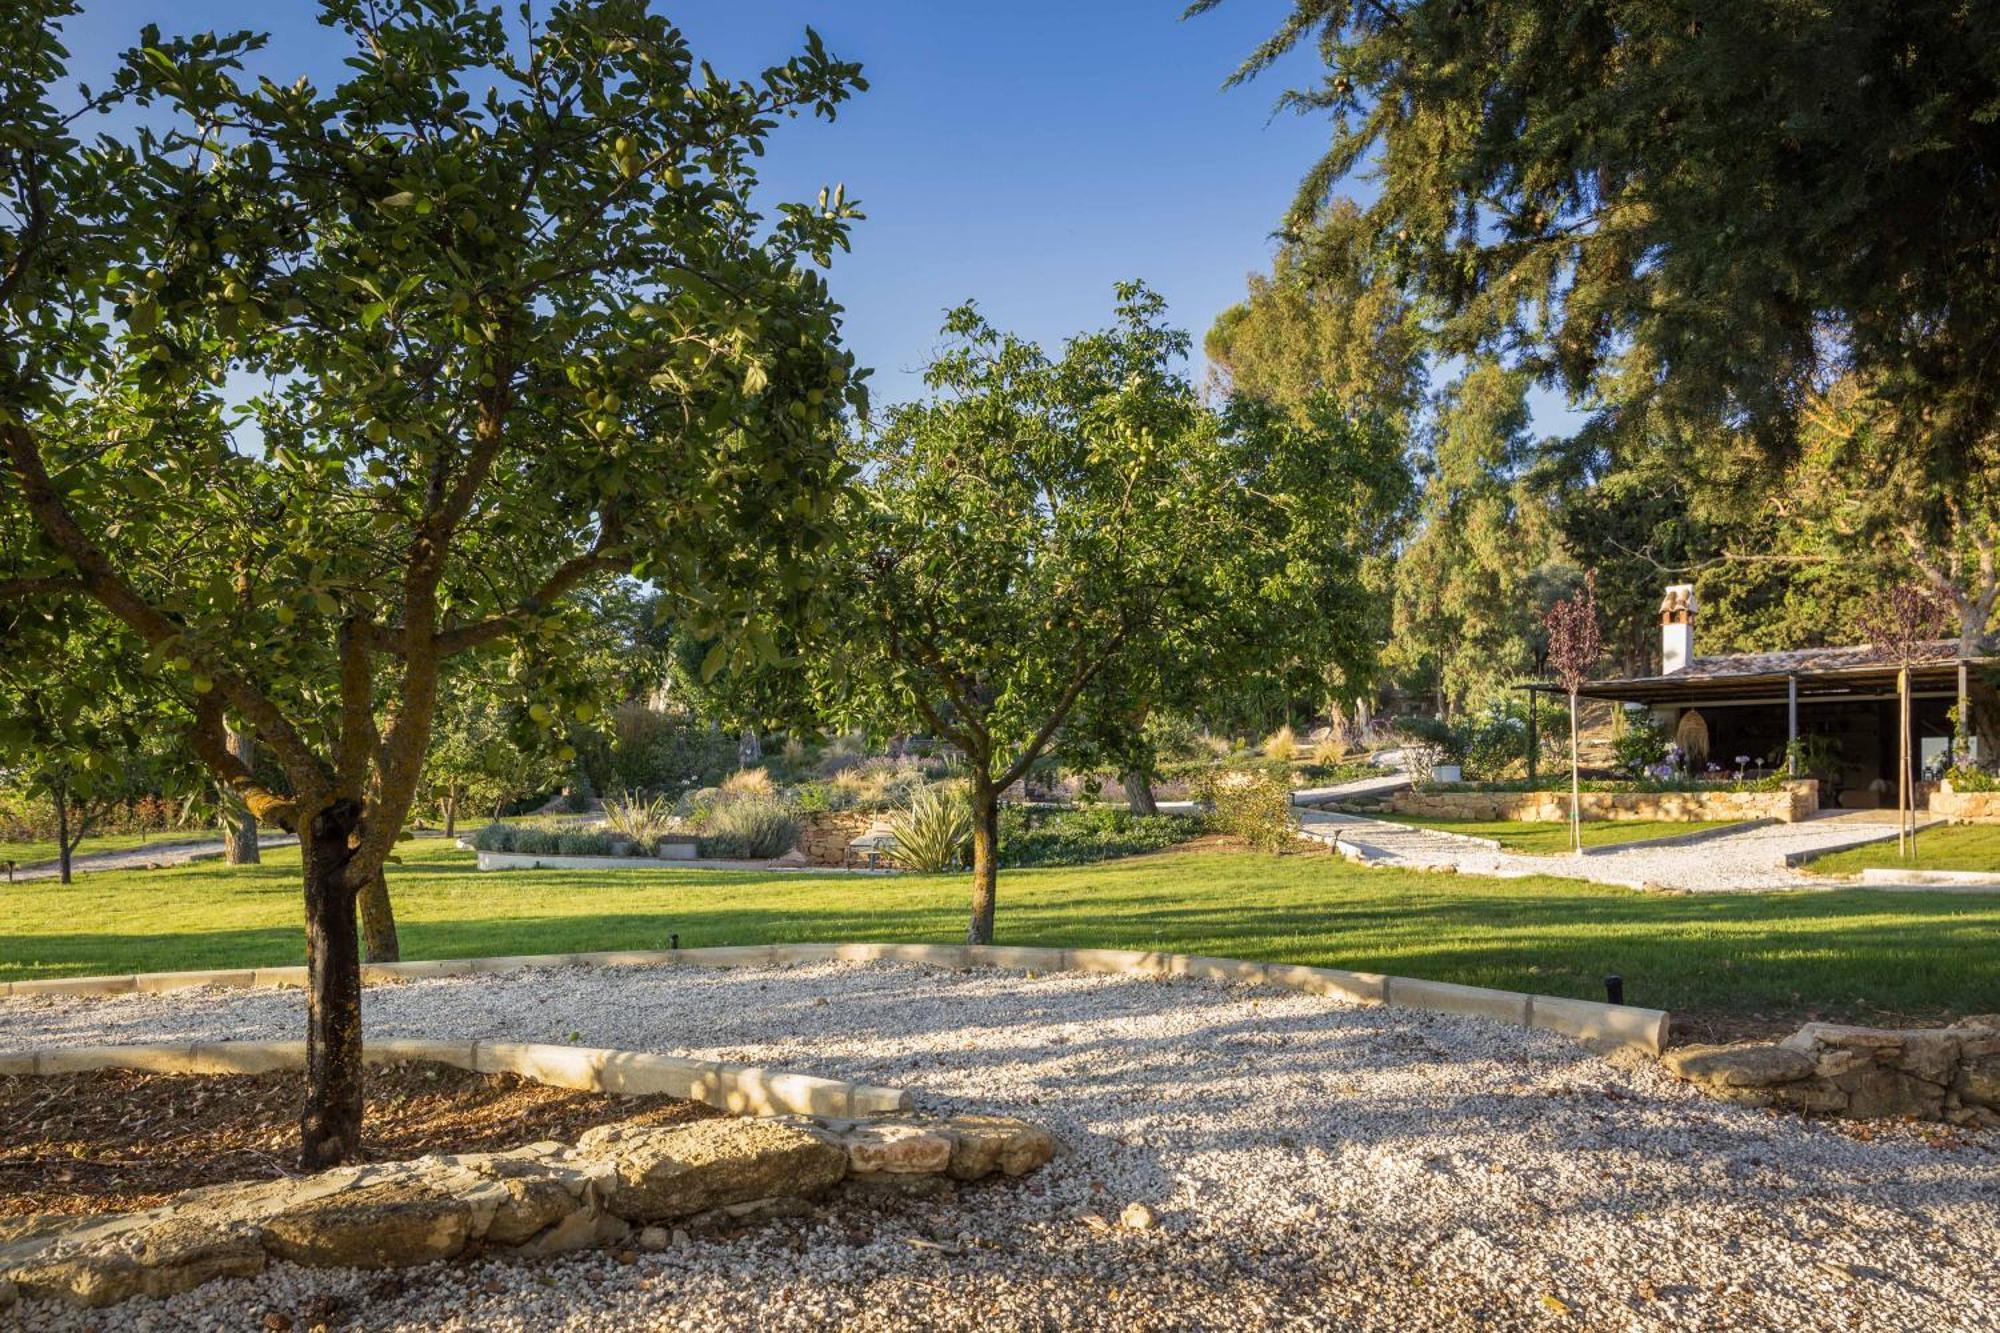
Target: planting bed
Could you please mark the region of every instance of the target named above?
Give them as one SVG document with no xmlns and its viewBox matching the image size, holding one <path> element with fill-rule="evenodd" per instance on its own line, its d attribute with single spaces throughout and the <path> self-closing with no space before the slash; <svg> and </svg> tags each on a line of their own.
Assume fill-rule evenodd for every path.
<svg viewBox="0 0 2000 1333">
<path fill-rule="evenodd" d="M 295 1167 L 301 1075 L 292 1069 L 260 1074 L 191 1075 L 102 1070 L 76 1074 L 0 1076 L 0 1216 L 133 1210 L 154 1206 L 176 1191 L 198 1186 L 292 1175 Z M 553 1087 L 511 1073 L 486 1075 L 423 1060 L 372 1066 L 366 1079 L 365 1156 L 388 1162 L 435 1153 L 500 1151 L 547 1139 L 571 1140 L 588 1128 L 612 1122 L 648 1125 L 678 1124 L 722 1114 L 699 1103 L 658 1095 L 625 1097 Z"/>
</svg>

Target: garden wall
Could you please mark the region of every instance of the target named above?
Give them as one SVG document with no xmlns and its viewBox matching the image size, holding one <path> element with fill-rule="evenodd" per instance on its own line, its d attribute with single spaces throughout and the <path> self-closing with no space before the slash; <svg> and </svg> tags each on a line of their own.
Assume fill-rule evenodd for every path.
<svg viewBox="0 0 2000 1333">
<path fill-rule="evenodd" d="M 1693 791 L 1623 792 L 1584 791 L 1579 799 L 1583 820 L 1700 821 L 1798 820 L 1818 810 L 1818 783 L 1812 779 L 1788 782 L 1778 791 Z M 1563 822 L 1569 818 L 1569 793 L 1558 791 L 1459 791 L 1448 787 L 1400 793 L 1390 799 L 1389 808 L 1393 813 L 1422 817 L 1486 821 Z"/>
<path fill-rule="evenodd" d="M 837 867 L 845 863 L 847 849 L 852 840 L 864 834 L 878 816 L 856 811 L 814 813 L 806 818 L 797 846 L 811 865 Z"/>
<path fill-rule="evenodd" d="M 2000 792 L 1985 791 L 1979 792 L 1954 791 L 1950 781 L 1943 781 L 1929 794 L 1928 809 L 1931 814 L 1949 819 L 1982 822 L 2000 822 Z"/>
</svg>

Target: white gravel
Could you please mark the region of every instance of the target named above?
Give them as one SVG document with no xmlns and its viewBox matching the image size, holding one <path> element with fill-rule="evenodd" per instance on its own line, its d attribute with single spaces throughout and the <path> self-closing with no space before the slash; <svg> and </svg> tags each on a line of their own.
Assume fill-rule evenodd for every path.
<svg viewBox="0 0 2000 1333">
<path fill-rule="evenodd" d="M 1853 883 L 1786 866 L 1787 854 L 1828 852 L 1878 839 L 1885 830 L 1878 819 L 1832 814 L 1791 823 L 1764 825 L 1732 833 L 1721 832 L 1681 845 L 1620 849 L 1608 846 L 1582 854 L 1530 855 L 1478 846 L 1478 841 L 1396 821 L 1322 811 L 1301 811 L 1302 830 L 1321 841 L 1334 836 L 1367 849 L 1379 864 L 1434 868 L 1449 867 L 1463 873 L 1506 878 L 1546 875 L 1634 888 L 1657 887 L 1696 893 L 1759 891 L 1807 888 L 1854 887 Z"/>
<path fill-rule="evenodd" d="M 1548 1033 L 1257 988 L 1138 978 L 829 964 L 773 969 L 570 969 L 370 988 L 366 1019 L 378 1035 L 554 1040 L 734 1059 L 913 1088 L 925 1110 L 965 1107 L 1030 1116 L 1054 1130 L 1068 1150 L 1032 1177 L 964 1188 L 952 1199 L 865 1205 L 847 1200 L 728 1239 L 698 1239 L 628 1265 L 600 1253 L 536 1265 L 481 1261 L 384 1274 L 273 1269 L 262 1276 L 91 1314 L 24 1305 L 13 1317 L 38 1330 L 244 1328 L 328 1296 L 352 1328 L 411 1329 L 1271 1327 L 1361 1329 L 2000 1329 L 2000 1138 L 1889 1127 L 1867 1142 L 1850 1130 L 1706 1101 L 1638 1058 L 1602 1059 Z M 296 1035 L 302 1016 L 297 992 L 195 991 L 152 997 L 0 1000 L 0 1046 Z M 1115 1221 L 1135 1201 L 1156 1211 L 1154 1227 L 1126 1230 Z"/>
</svg>

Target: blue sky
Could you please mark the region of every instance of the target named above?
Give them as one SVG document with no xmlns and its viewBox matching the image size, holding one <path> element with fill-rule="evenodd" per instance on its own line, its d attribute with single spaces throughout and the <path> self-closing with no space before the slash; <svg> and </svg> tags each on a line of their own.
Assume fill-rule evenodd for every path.
<svg viewBox="0 0 2000 1333">
<path fill-rule="evenodd" d="M 973 297 L 996 324 L 1051 343 L 1107 319 L 1114 281 L 1142 277 L 1166 296 L 1175 320 L 1199 339 L 1217 313 L 1241 295 L 1247 273 L 1269 263 L 1272 233 L 1303 173 L 1326 144 L 1326 124 L 1270 110 L 1283 84 L 1273 75 L 1243 90 L 1221 87 L 1240 59 L 1290 9 L 1286 0 L 1231 0 L 1214 13 L 1183 22 L 1181 0 L 1018 0 L 1005 4 L 934 0 L 663 0 L 659 7 L 688 32 L 696 53 L 728 75 L 751 74 L 797 50 L 810 23 L 838 56 L 863 62 L 872 90 L 849 104 L 835 124 L 792 122 L 777 133 L 764 178 L 774 197 L 811 198 L 822 184 L 844 183 L 869 216 L 829 275 L 858 357 L 874 369 L 878 402 L 914 394 L 944 308 Z M 104 72 L 148 20 L 170 31 L 252 27 L 270 31 L 269 71 L 334 82 L 342 53 L 315 22 L 312 0 L 85 0 L 85 18 L 68 32 L 76 72 L 88 82 Z"/>
</svg>

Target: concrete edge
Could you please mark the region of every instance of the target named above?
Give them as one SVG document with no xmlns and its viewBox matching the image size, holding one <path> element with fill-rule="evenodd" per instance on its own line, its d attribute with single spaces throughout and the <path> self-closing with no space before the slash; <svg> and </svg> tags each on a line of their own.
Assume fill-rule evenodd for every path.
<svg viewBox="0 0 2000 1333">
<path fill-rule="evenodd" d="M 2000 873 L 1976 871 L 1938 870 L 1900 870 L 1893 868 L 1865 868 L 1860 873 L 1860 882 L 1865 885 L 2000 887 Z"/>
<path fill-rule="evenodd" d="M 408 1059 L 429 1060 L 483 1073 L 512 1073 L 553 1086 L 623 1095 L 667 1094 L 745 1116 L 800 1114 L 850 1118 L 910 1110 L 909 1091 L 791 1072 L 643 1052 L 504 1041 L 451 1041 L 387 1038 L 364 1042 L 364 1060 L 371 1064 Z M 300 1041 L 224 1041 L 220 1042 L 117 1045 L 0 1052 L 0 1075 L 47 1075 L 113 1069 L 182 1074 L 258 1073 L 304 1067 L 306 1046 Z"/>
<path fill-rule="evenodd" d="M 514 971 L 532 967 L 700 966 L 704 967 L 773 966 L 832 961 L 903 961 L 959 970 L 981 967 L 1194 978 L 1269 986 L 1405 1008 L 1481 1017 L 1567 1036 L 1593 1044 L 1633 1047 L 1656 1055 L 1664 1050 L 1669 1015 L 1664 1011 L 1337 969 L 1160 952 L 1110 949 L 831 942 L 432 960 L 364 966 L 363 982 L 377 984 L 420 978 Z M 207 984 L 242 987 L 303 986 L 304 967 L 146 974 L 144 989 L 159 990 Z M 141 976 L 65 978 L 8 983 L 7 995 L 95 996 L 140 992 Z M 745 1090 L 741 1105 L 762 1106 L 788 1094 Z"/>
<path fill-rule="evenodd" d="M 777 861 L 729 861 L 695 858 L 610 857 L 488 852 L 475 850 L 480 871 L 531 870 L 589 870 L 634 871 L 674 870 L 700 872 L 778 874 L 814 874 L 856 877 L 883 876 L 900 872 L 892 867 L 845 867 L 783 864 Z"/>
<path fill-rule="evenodd" d="M 1605 855 L 1639 849 L 1652 849 L 1698 845 L 1716 839 L 1787 822 L 1773 817 L 1763 817 L 1754 819 L 1721 824 L 1711 828 L 1659 837 L 1586 847 L 1583 852 L 1584 856 Z"/>
<path fill-rule="evenodd" d="M 1895 840 L 1899 834 L 1892 828 L 1885 833 L 1873 835 L 1831 847 L 1802 850 L 1784 853 L 1780 859 L 1782 866 L 1793 868 L 1810 864 L 1814 861 L 1827 856 L 1857 848 Z"/>
</svg>

